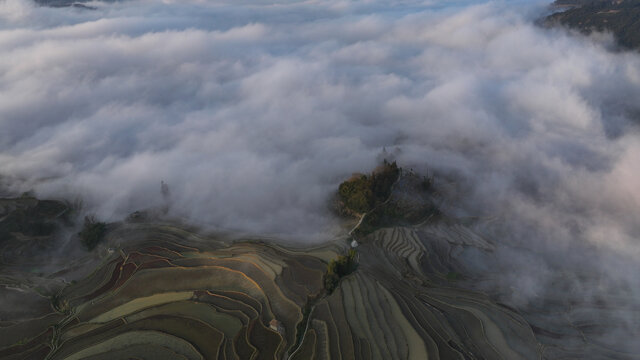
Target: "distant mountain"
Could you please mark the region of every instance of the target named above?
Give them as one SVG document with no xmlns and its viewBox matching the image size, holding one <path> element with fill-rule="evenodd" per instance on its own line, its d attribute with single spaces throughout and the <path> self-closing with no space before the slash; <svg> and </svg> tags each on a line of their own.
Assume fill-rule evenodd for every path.
<svg viewBox="0 0 640 360">
<path fill-rule="evenodd" d="M 85 4 L 91 1 L 89 0 L 35 0 L 35 3 L 41 6 L 45 6 L 57 8 L 68 7 L 72 7 L 81 9 L 94 10 L 97 8 L 93 6 L 87 5 Z M 112 2 L 114 1 L 108 0 L 105 2 Z"/>
<path fill-rule="evenodd" d="M 567 8 L 567 10 L 555 13 L 547 17 L 544 22 L 547 26 L 561 25 L 576 29 L 586 34 L 596 31 L 609 31 L 613 33 L 619 45 L 624 48 L 633 49 L 640 49 L 640 0 L 562 0 L 558 0 L 553 4 L 560 8 Z"/>
</svg>

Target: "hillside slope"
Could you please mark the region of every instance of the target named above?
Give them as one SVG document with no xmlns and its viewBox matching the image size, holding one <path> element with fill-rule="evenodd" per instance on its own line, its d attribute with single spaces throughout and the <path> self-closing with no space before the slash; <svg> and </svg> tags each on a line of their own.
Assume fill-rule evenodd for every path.
<svg viewBox="0 0 640 360">
<path fill-rule="evenodd" d="M 109 225 L 109 232 L 98 248 L 49 269 L 41 266 L 33 273 L 36 262 L 21 264 L 27 246 L 42 238 L 42 234 L 23 234 L 13 227 L 3 243 L 3 255 L 12 254 L 12 261 L 4 260 L 0 280 L 0 296 L 13 311 L 3 312 L 0 327 L 0 358 L 5 359 L 390 359 L 527 359 L 601 358 L 634 359 L 638 356 L 604 343 L 617 308 L 607 307 L 615 302 L 602 302 L 594 312 L 593 304 L 573 297 L 558 284 L 558 292 L 539 306 L 516 307 L 499 303 L 497 294 L 483 292 L 477 285 L 500 275 L 494 272 L 474 273 L 468 259 L 493 263 L 497 245 L 477 231 L 472 222 L 447 216 L 435 210 L 439 195 L 432 182 L 400 170 L 392 185 L 388 180 L 389 197 L 363 215 L 366 231 L 356 231 L 318 246 L 285 245 L 267 239 L 252 239 L 203 234 L 178 223 L 142 218 Z M 50 223 L 60 212 L 28 209 L 64 209 L 64 204 L 41 203 L 34 199 L 4 199 L 4 219 L 18 210 L 26 223 Z M 325 280 L 330 270 L 347 259 L 356 261 L 328 288 Z M 28 312 L 19 311 L 22 303 L 27 304 Z"/>
<path fill-rule="evenodd" d="M 578 30 L 586 34 L 596 31 L 602 32 L 607 31 L 612 33 L 620 46 L 629 49 L 640 49 L 640 1 L 636 0 L 618 0 L 614 1 L 606 0 L 560 0 L 553 3 L 560 8 L 567 8 L 567 10 L 555 13 L 546 18 L 545 22 L 546 26 L 561 25 Z"/>
</svg>

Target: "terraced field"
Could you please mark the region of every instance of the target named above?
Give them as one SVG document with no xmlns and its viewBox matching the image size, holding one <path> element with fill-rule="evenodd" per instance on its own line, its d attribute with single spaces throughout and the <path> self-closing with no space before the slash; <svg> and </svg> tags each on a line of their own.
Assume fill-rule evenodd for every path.
<svg viewBox="0 0 640 360">
<path fill-rule="evenodd" d="M 332 292 L 325 289 L 324 277 L 330 261 L 347 252 L 351 238 L 337 239 L 316 247 L 295 248 L 275 242 L 204 235 L 177 224 L 145 222 L 112 224 L 105 244 L 68 264 L 73 269 L 93 263 L 91 273 L 61 287 L 70 270 L 57 270 L 52 274 L 39 274 L 24 285 L 25 274 L 6 266 L 2 273 L 3 294 L 20 294 L 14 299 L 32 304 L 27 312 L 0 311 L 0 358 L 5 359 L 424 359 L 526 359 L 586 357 L 632 359 L 635 355 L 617 352 L 589 338 L 595 332 L 589 310 L 574 302 L 568 312 L 558 300 L 538 309 L 515 310 L 497 303 L 492 296 L 473 290 L 476 279 L 465 267 L 465 253 L 472 250 L 490 257 L 495 245 L 461 222 L 439 218 L 413 226 L 383 227 L 360 239 L 356 254 L 357 269 L 342 277 Z"/>
<path fill-rule="evenodd" d="M 542 348 L 526 321 L 516 313 L 493 302 L 485 295 L 448 286 L 445 275 L 447 270 L 443 264 L 442 273 L 432 270 L 423 237 L 412 228 L 388 228 L 377 231 L 358 247 L 360 265 L 356 273 L 342 280 L 338 290 L 318 303 L 311 314 L 312 320 L 327 330 L 328 335 L 322 337 L 325 341 L 319 341 L 320 326 L 313 326 L 314 332 L 304 339 L 300 353 L 313 354 L 316 358 L 351 359 L 540 359 Z"/>
<path fill-rule="evenodd" d="M 309 295 L 317 294 L 322 291 L 323 262 L 313 257 L 282 252 L 277 247 L 256 243 L 239 243 L 223 248 L 216 248 L 213 240 L 206 249 L 197 250 L 193 247 L 170 240 L 178 229 L 172 229 L 152 237 L 164 240 L 150 240 L 137 244 L 135 248 L 124 248 L 92 276 L 67 288 L 62 292 L 60 301 L 69 303 L 69 313 L 56 327 L 56 335 L 52 342 L 51 359 L 98 358 L 112 358 L 114 351 L 127 355 L 129 349 L 136 353 L 148 348 L 155 358 L 241 358 L 269 359 L 282 358 L 296 339 L 296 326 L 302 319 L 302 309 Z M 278 321 L 283 331 L 274 330 L 268 326 L 274 320 Z"/>
<path fill-rule="evenodd" d="M 94 260 L 94 271 L 80 280 L 52 288 L 49 295 L 38 296 L 30 313 L 3 315 L 0 324 L 0 359 L 101 359 L 130 358 L 167 359 L 283 359 L 298 338 L 297 325 L 303 321 L 303 310 L 310 296 L 318 296 L 323 290 L 323 276 L 327 259 L 335 258 L 344 246 L 331 244 L 306 251 L 288 249 L 254 240 L 229 241 L 200 235 L 185 228 L 169 224 L 141 223 L 114 223 L 105 244 L 95 251 L 83 255 L 86 261 Z M 9 278 L 11 267 L 2 270 L 4 287 L 16 282 L 16 288 L 7 290 L 8 294 L 24 294 L 15 301 L 27 299 L 35 291 L 43 291 L 20 284 L 26 274 L 16 271 L 15 280 Z M 20 207 L 37 207 L 38 200 L 20 202 L 6 201 L 10 212 Z M 65 270 L 51 275 L 39 275 L 59 284 Z M 12 232 L 12 236 L 20 237 L 24 234 Z"/>
<path fill-rule="evenodd" d="M 376 231 L 358 250 L 360 265 L 356 272 L 342 279 L 336 291 L 328 295 L 322 286 L 328 261 L 347 251 L 346 241 L 331 242 L 317 248 L 301 250 L 258 241 L 225 241 L 204 237 L 179 227 L 163 224 L 125 224 L 119 225 L 109 236 L 110 250 L 92 274 L 63 288 L 56 295 L 50 309 L 32 320 L 3 323 L 0 332 L 0 356 L 9 359 L 104 359 L 127 358 L 173 359 L 412 359 L 464 357 L 468 351 L 489 358 L 532 358 L 538 355 L 537 343 L 526 323 L 515 314 L 494 304 L 480 294 L 424 285 L 438 282 L 437 275 L 424 266 L 426 247 L 416 232 L 409 228 L 389 228 Z"/>
</svg>

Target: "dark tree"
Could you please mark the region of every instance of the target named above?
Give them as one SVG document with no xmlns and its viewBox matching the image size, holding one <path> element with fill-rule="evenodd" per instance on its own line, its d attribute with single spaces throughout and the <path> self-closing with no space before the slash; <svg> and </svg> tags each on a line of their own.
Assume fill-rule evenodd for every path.
<svg viewBox="0 0 640 360">
<path fill-rule="evenodd" d="M 81 242 L 83 246 L 89 250 L 94 249 L 97 245 L 103 238 L 106 233 L 107 228 L 106 223 L 97 221 L 94 215 L 89 215 L 84 217 L 84 224 L 82 230 L 78 233 Z"/>
</svg>

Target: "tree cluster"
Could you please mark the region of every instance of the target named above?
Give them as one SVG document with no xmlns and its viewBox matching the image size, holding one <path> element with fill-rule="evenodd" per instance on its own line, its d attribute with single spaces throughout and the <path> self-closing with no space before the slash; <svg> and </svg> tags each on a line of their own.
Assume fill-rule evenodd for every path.
<svg viewBox="0 0 640 360">
<path fill-rule="evenodd" d="M 85 216 L 84 223 L 82 230 L 78 233 L 81 242 L 83 246 L 89 250 L 94 249 L 97 245 L 103 238 L 106 233 L 107 229 L 106 223 L 97 221 L 94 216 Z"/>
<path fill-rule="evenodd" d="M 357 268 L 356 253 L 356 249 L 350 249 L 347 255 L 341 255 L 336 259 L 332 260 L 328 263 L 327 270 L 324 277 L 324 283 L 326 291 L 330 294 L 337 286 L 340 279 L 341 278 L 353 272 Z"/>
<path fill-rule="evenodd" d="M 358 175 L 340 184 L 338 191 L 339 198 L 343 206 L 350 211 L 361 214 L 365 213 L 374 208 L 377 204 L 386 200 L 390 196 L 392 186 L 400 174 L 400 170 L 395 162 L 390 163 L 385 159 L 383 164 L 374 170 L 371 175 Z"/>
</svg>

